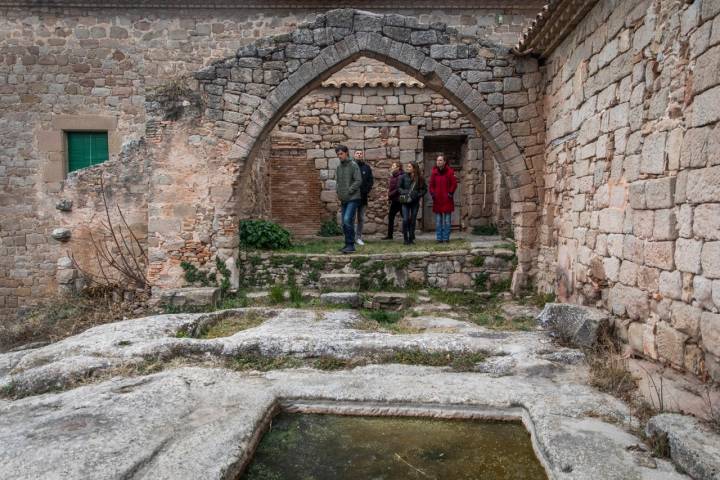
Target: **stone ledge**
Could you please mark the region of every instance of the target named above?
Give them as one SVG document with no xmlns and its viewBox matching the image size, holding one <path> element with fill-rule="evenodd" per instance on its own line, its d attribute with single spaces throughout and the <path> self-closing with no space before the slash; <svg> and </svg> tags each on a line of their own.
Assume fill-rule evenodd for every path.
<svg viewBox="0 0 720 480">
<path fill-rule="evenodd" d="M 661 414 L 650 419 L 646 429 L 648 436 L 662 434 L 667 435 L 671 459 L 693 478 L 713 480 L 720 479 L 720 435 L 711 431 L 700 423 L 695 417 L 677 414 Z"/>
</svg>

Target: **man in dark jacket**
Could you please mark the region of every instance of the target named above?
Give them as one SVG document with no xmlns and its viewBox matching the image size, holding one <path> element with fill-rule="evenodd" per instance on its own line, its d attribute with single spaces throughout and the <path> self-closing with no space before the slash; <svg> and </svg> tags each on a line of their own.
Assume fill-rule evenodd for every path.
<svg viewBox="0 0 720 480">
<path fill-rule="evenodd" d="M 351 253 L 355 252 L 355 242 L 354 221 L 357 209 L 361 199 L 360 189 L 362 182 L 362 178 L 357 163 L 350 158 L 348 148 L 344 145 L 338 145 L 334 148 L 340 162 L 336 170 L 336 192 L 341 204 L 342 225 L 345 238 L 345 244 L 341 251 L 343 253 Z"/>
<path fill-rule="evenodd" d="M 354 159 L 360 170 L 362 181 L 360 189 L 361 197 L 360 203 L 357 209 L 356 243 L 361 246 L 365 243 L 362 238 L 363 234 L 364 218 L 365 213 L 368 203 L 369 194 L 373 187 L 374 183 L 374 179 L 371 167 L 364 161 L 364 153 L 361 149 L 354 152 Z"/>
<path fill-rule="evenodd" d="M 383 238 L 388 241 L 393 239 L 395 217 L 399 213 L 402 215 L 402 206 L 399 200 L 399 183 L 400 179 L 403 174 L 402 163 L 398 161 L 394 161 L 391 165 L 391 176 L 389 180 L 388 193 L 388 199 L 389 207 L 387 236 Z"/>
</svg>

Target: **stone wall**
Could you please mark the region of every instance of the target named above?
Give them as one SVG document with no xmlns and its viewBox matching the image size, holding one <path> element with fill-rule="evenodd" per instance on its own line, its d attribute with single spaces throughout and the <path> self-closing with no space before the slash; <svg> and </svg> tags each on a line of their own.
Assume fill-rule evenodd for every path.
<svg viewBox="0 0 720 480">
<path fill-rule="evenodd" d="M 501 246 L 477 248 L 439 252 L 412 252 L 345 256 L 341 255 L 300 255 L 245 251 L 241 252 L 239 264 L 243 274 L 242 287 L 270 287 L 276 284 L 286 284 L 291 278 L 300 286 L 311 288 L 320 288 L 320 275 L 328 273 L 360 273 L 360 288 L 364 290 L 374 290 L 386 288 L 425 287 L 454 288 L 484 291 L 496 285 L 508 286 L 515 265 L 514 252 Z"/>
<path fill-rule="evenodd" d="M 0 318 L 15 314 L 21 306 L 30 305 L 56 292 L 55 265 L 70 250 L 83 250 L 73 237 L 62 245 L 49 236 L 54 227 L 64 227 L 74 232 L 78 226 L 91 224 L 98 212 L 74 210 L 60 214 L 54 207 L 63 198 L 84 198 L 78 201 L 97 205 L 97 189 L 82 182 L 86 178 L 97 179 L 100 172 L 105 172 L 108 188 L 129 193 L 115 197 L 126 214 L 142 216 L 149 196 L 172 200 L 170 181 L 182 184 L 177 191 L 196 199 L 189 175 L 191 164 L 180 163 L 176 177 L 171 162 L 152 162 L 152 152 L 145 152 L 145 158 L 132 162 L 123 159 L 121 151 L 146 137 L 148 143 L 170 150 L 178 159 L 204 135 L 193 132 L 187 146 L 179 149 L 164 142 L 168 133 L 158 131 L 162 124 L 148 120 L 146 101 L 157 88 L 220 59 L 234 55 L 238 48 L 265 36 L 291 32 L 301 23 L 332 7 L 322 2 L 306 7 L 289 7 L 287 2 L 263 1 L 263 8 L 225 4 L 211 9 L 178 0 L 161 8 L 142 8 L 142 2 L 123 3 L 123 8 L 108 8 L 106 2 L 87 2 L 83 8 L 63 7 L 3 7 L 0 12 L 0 207 L 4 211 L 0 222 Z M 423 23 L 443 21 L 458 27 L 459 35 L 511 46 L 521 30 L 535 14 L 541 2 L 520 5 L 500 0 L 480 9 L 472 2 L 453 2 L 441 10 L 411 2 L 362 2 L 378 11 L 407 13 Z M 210 219 L 202 208 L 187 214 L 187 207 L 165 203 L 149 207 L 143 231 L 152 223 L 161 233 L 166 227 L 176 234 L 173 261 L 185 258 L 200 262 L 207 258 L 214 231 L 230 231 L 237 226 L 231 219 Z M 95 173 L 67 177 L 63 130 L 100 128 L 110 130 L 110 162 L 92 169 Z M 150 270 L 152 277 L 176 276 L 181 272 L 175 263 L 169 272 L 155 265 Z M 151 231 L 148 246 L 152 249 L 164 242 Z M 189 231 L 192 225 L 206 225 L 215 221 L 214 227 Z M 252 206 L 241 202 L 233 214 Z M 213 185 L 216 194 L 228 186 Z M 152 172 L 152 181 L 138 174 Z M 233 167 L 223 165 L 223 172 L 232 171 Z M 209 185 L 202 178 L 198 185 Z"/>
<path fill-rule="evenodd" d="M 395 15 L 379 15 L 351 10 L 335 10 L 301 26 L 291 34 L 264 38 L 238 51 L 236 56 L 218 61 L 194 74 L 204 107 L 200 115 L 184 117 L 157 134 L 163 138 L 163 148 L 153 150 L 165 165 L 177 162 L 199 172 L 213 172 L 200 189 L 182 186 L 158 195 L 152 185 L 154 210 L 173 213 L 173 217 L 149 215 L 149 232 L 155 241 L 150 245 L 153 279 L 162 288 L 177 286 L 181 279 L 177 257 L 188 237 L 202 236 L 210 239 L 209 250 L 232 268 L 238 255 L 236 229 L 246 202 L 254 192 L 247 189 L 263 172 L 258 160 L 275 126 L 294 105 L 334 73 L 362 57 L 372 57 L 407 73 L 452 102 L 482 137 L 507 181 L 515 238 L 518 244 L 518 268 L 515 273 L 518 287 L 532 276 L 536 230 L 537 187 L 542 178 L 537 172 L 542 160 L 544 132 L 538 85 L 541 77 L 536 60 L 531 58 L 516 59 L 507 48 L 480 43 L 470 44 L 460 41 L 456 29 L 441 24 L 423 25 L 414 18 Z M 201 208 L 212 213 L 213 220 L 198 217 L 193 210 Z M 162 228 L 169 221 L 182 226 L 179 231 Z M 187 212 L 175 212 L 182 201 L 188 208 Z M 164 112 L 159 108 L 152 111 L 154 117 L 161 118 Z M 341 26 L 352 24 L 352 30 Z"/>
<path fill-rule="evenodd" d="M 673 1 L 627 1 L 601 0 L 548 59 L 546 69 L 545 115 L 547 123 L 544 210 L 540 234 L 539 283 L 544 289 L 557 291 L 562 299 L 585 304 L 600 304 L 622 319 L 619 332 L 636 353 L 694 373 L 720 379 L 720 171 L 720 4 L 717 0 Z"/>
<path fill-rule="evenodd" d="M 484 149 L 482 139 L 467 119 L 443 96 L 423 87 L 368 87 L 344 87 L 337 88 L 320 88 L 303 98 L 280 120 L 275 128 L 272 144 L 273 151 L 286 150 L 284 145 L 295 143 L 304 149 L 303 153 L 315 166 L 315 173 L 310 175 L 303 169 L 305 177 L 292 188 L 285 188 L 288 169 L 296 170 L 305 163 L 298 160 L 292 166 L 290 158 L 277 169 L 272 169 L 267 176 L 273 190 L 274 183 L 279 183 L 277 195 L 298 198 L 308 193 L 308 186 L 321 182 L 323 189 L 318 196 L 325 208 L 324 219 L 334 216 L 339 210 L 335 189 L 335 172 L 338 162 L 333 146 L 344 143 L 352 151 L 359 149 L 364 151 L 366 160 L 374 170 L 375 182 L 366 214 L 366 233 L 383 233 L 387 220 L 387 192 L 390 164 L 394 161 L 408 162 L 416 160 L 423 169 L 423 138 L 447 135 L 464 139 L 462 151 L 462 170 L 457 173 L 462 187 L 462 227 L 470 228 L 476 225 L 498 224 L 509 227 L 510 219 L 508 192 L 495 180 L 501 177 L 489 149 Z M 273 219 L 292 226 L 295 232 L 317 234 L 316 218 L 307 218 L 307 227 L 289 219 L 297 213 L 294 205 L 280 200 L 287 209 L 278 208 L 271 195 Z M 504 209 L 496 204 L 496 196 L 504 205 Z M 424 171 L 425 178 L 429 178 L 429 171 Z"/>
</svg>

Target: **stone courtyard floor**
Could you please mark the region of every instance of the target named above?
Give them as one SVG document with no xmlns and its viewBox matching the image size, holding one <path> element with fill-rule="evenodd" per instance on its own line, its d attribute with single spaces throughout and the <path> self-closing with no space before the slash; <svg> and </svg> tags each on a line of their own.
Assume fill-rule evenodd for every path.
<svg viewBox="0 0 720 480">
<path fill-rule="evenodd" d="M 115 479 L 124 478 L 181 479 L 225 479 L 238 477 L 272 416 L 280 410 L 371 415 L 395 415 L 520 420 L 531 433 L 534 447 L 550 478 L 609 479 L 687 479 L 667 459 L 655 458 L 636 434 L 640 425 L 626 404 L 587 385 L 587 369 L 582 351 L 556 345 L 542 329 L 499 330 L 467 321 L 465 312 L 434 301 L 407 310 L 393 330 L 356 310 L 308 308 L 301 309 L 256 307 L 195 314 L 159 315 L 107 324 L 43 347 L 0 354 L 0 477 L 7 479 Z M 523 318 L 538 311 L 535 307 L 511 304 L 501 306 L 505 315 Z"/>
</svg>

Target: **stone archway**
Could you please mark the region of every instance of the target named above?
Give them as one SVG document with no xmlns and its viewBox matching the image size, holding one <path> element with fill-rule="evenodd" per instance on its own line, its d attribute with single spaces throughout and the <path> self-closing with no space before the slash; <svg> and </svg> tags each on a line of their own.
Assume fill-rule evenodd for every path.
<svg viewBox="0 0 720 480">
<path fill-rule="evenodd" d="M 214 123 L 214 130 L 219 137 L 232 142 L 231 156 L 248 169 L 276 123 L 296 102 L 341 68 L 362 56 L 375 58 L 409 74 L 444 96 L 459 109 L 482 135 L 492 151 L 509 187 L 519 264 L 513 281 L 516 288 L 524 283 L 531 271 L 535 248 L 538 190 L 531 162 L 525 159 L 526 140 L 521 148 L 505 122 L 517 121 L 494 107 L 501 104 L 538 111 L 525 89 L 521 69 L 508 51 L 464 44 L 456 39 L 454 30 L 441 24 L 422 25 L 414 18 L 392 14 L 382 15 L 350 9 L 330 11 L 290 33 L 262 39 L 238 50 L 236 57 L 217 62 L 195 74 L 206 100 L 204 119 Z M 217 235 L 214 241 L 223 242 L 223 235 Z"/>
</svg>

